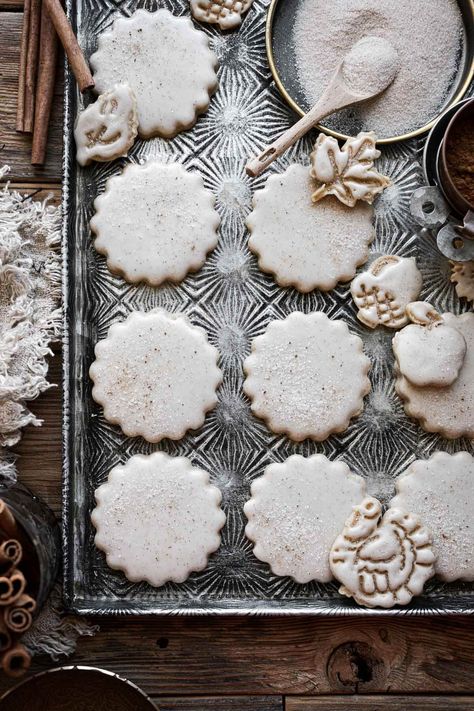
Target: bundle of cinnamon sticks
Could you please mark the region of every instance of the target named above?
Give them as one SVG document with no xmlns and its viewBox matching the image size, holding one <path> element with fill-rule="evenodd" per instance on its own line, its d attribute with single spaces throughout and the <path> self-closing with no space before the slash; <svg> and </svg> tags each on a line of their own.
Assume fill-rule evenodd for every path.
<svg viewBox="0 0 474 711">
<path fill-rule="evenodd" d="M 28 575 L 31 570 L 31 563 L 25 556 L 25 533 L 18 525 L 12 512 L 6 503 L 0 498 L 0 665 L 6 674 L 13 677 L 21 676 L 29 668 L 31 660 L 30 654 L 20 641 L 21 636 L 28 630 L 33 621 L 33 615 L 36 609 L 36 600 L 28 594 Z"/>
<path fill-rule="evenodd" d="M 45 161 L 49 124 L 53 100 L 56 75 L 56 68 L 58 52 L 58 36 L 62 43 L 81 91 L 91 88 L 95 85 L 89 68 L 72 29 L 59 0 L 24 0 L 23 26 L 21 39 L 16 130 L 20 132 L 33 134 L 31 164 L 42 165 Z"/>
</svg>

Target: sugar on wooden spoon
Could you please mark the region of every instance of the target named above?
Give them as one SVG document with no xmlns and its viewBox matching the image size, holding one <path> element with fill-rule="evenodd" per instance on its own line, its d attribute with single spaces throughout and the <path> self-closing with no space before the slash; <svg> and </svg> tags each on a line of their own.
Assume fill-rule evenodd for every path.
<svg viewBox="0 0 474 711">
<path fill-rule="evenodd" d="M 397 51 L 386 39 L 374 36 L 367 36 L 355 43 L 337 68 L 326 89 L 318 101 L 307 114 L 280 136 L 277 140 L 246 164 L 246 173 L 253 177 L 260 175 L 270 164 L 325 117 L 343 108 L 366 101 L 378 95 L 392 83 L 399 69 L 399 60 Z"/>
</svg>

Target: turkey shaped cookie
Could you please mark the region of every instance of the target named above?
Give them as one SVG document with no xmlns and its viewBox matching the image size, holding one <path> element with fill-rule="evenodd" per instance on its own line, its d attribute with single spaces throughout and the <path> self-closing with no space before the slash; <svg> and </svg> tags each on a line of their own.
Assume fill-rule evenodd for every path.
<svg viewBox="0 0 474 711">
<path fill-rule="evenodd" d="M 412 385 L 419 387 L 445 387 L 454 383 L 458 376 L 464 361 L 466 350 L 466 341 L 461 332 L 454 327 L 447 324 L 444 318 L 429 304 L 425 302 L 413 302 L 407 306 L 406 313 L 412 323 L 395 336 L 392 344 L 399 371 Z"/>
<path fill-rule="evenodd" d="M 342 584 L 338 592 L 354 599 L 357 603 L 369 607 L 379 607 L 388 608 L 409 603 L 413 596 L 421 594 L 426 581 L 434 575 L 435 556 L 432 549 L 431 535 L 414 515 L 391 507 L 382 518 L 382 504 L 374 497 L 368 497 L 355 507 L 342 532 L 335 540 L 330 552 L 330 566 L 333 574 Z"/>
</svg>

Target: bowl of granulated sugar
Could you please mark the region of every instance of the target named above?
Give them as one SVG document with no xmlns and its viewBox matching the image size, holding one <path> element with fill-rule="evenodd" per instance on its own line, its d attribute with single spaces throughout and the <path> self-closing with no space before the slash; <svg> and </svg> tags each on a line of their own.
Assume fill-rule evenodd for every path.
<svg viewBox="0 0 474 711">
<path fill-rule="evenodd" d="M 369 62 L 387 46 L 393 47 L 393 57 L 387 55 L 386 72 L 393 71 L 392 62 L 397 62 L 396 75 L 385 91 L 371 100 L 338 112 L 325 119 L 321 128 L 343 139 L 364 130 L 373 130 L 382 143 L 413 137 L 427 131 L 442 112 L 465 95 L 474 74 L 474 9 L 470 0 L 346 0 L 272 0 L 269 10 L 267 26 L 267 48 L 270 66 L 277 85 L 287 102 L 302 116 L 312 107 L 323 93 L 336 69 L 353 48 L 357 45 L 357 75 L 364 79 L 363 58 Z"/>
</svg>

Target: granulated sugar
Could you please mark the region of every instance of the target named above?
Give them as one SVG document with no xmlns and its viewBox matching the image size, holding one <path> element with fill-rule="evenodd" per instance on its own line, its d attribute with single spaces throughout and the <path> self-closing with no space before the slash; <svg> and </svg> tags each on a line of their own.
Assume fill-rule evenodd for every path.
<svg viewBox="0 0 474 711">
<path fill-rule="evenodd" d="M 360 130 L 373 130 L 381 137 L 408 132 L 424 125 L 435 116 L 446 98 L 457 70 L 462 43 L 462 18 L 456 0 L 329 0 L 301 0 L 297 11 L 293 33 L 298 76 L 309 104 L 313 105 L 323 92 L 336 68 L 354 44 L 365 37 L 374 36 L 388 40 L 398 54 L 400 66 L 394 81 L 382 95 L 359 106 L 340 112 L 324 122 L 333 129 L 354 135 Z"/>
<path fill-rule="evenodd" d="M 400 64 L 397 52 L 390 42 L 382 37 L 370 36 L 356 42 L 345 57 L 342 66 L 342 75 L 347 86 L 353 91 L 358 94 L 366 95 L 373 92 L 381 92 L 393 81 L 399 69 Z"/>
</svg>

